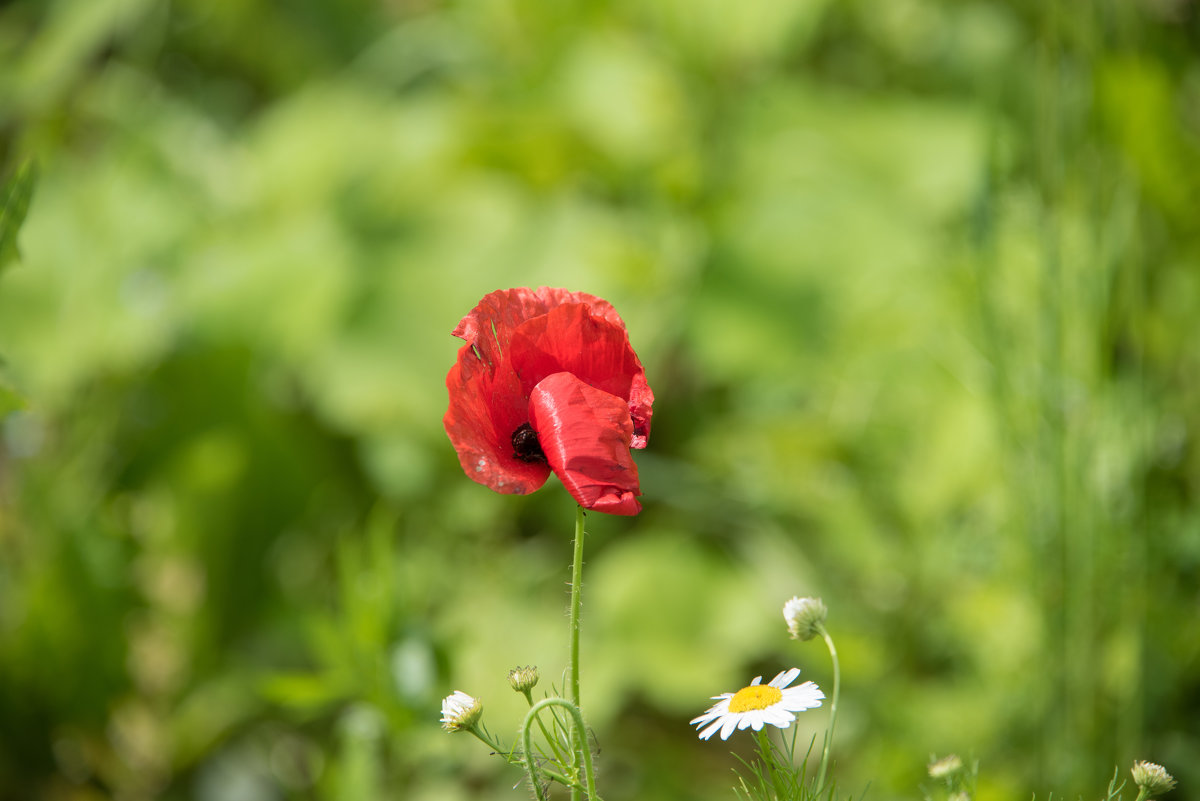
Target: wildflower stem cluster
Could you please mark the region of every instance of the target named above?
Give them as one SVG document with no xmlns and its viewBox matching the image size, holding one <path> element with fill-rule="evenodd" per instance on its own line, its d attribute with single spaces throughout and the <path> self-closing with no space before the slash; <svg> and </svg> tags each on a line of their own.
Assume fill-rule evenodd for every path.
<svg viewBox="0 0 1200 801">
<path fill-rule="evenodd" d="M 539 712 L 552 706 L 563 707 L 571 718 L 573 731 L 583 731 L 584 727 L 582 714 L 577 705 L 558 697 L 548 697 L 532 706 L 526 716 L 521 728 L 522 750 L 525 755 L 533 754 L 531 734 L 533 721 L 538 720 Z M 548 776 L 570 786 L 572 798 L 578 798 L 585 788 L 589 799 L 600 800 L 596 793 L 592 760 L 590 751 L 584 748 L 582 754 L 586 787 L 580 786 L 578 781 L 570 780 L 549 770 L 544 771 Z M 538 775 L 539 770 L 535 761 L 527 756 L 524 762 L 530 783 L 533 788 L 538 801 L 547 801 L 547 797 Z"/>
<path fill-rule="evenodd" d="M 524 756 L 502 746 L 492 734 L 481 724 L 466 730 L 496 753 L 503 756 L 508 764 L 528 766 L 529 762 Z M 559 772 L 548 768 L 542 768 L 541 771 L 547 778 L 569 786 L 573 783 L 571 779 Z M 535 793 L 540 801 L 544 801 L 544 791 L 540 784 L 534 784 Z"/>
<path fill-rule="evenodd" d="M 506 762 L 523 768 L 537 801 L 549 801 L 548 783 L 556 782 L 568 788 L 572 801 L 602 801 L 596 790 L 594 764 L 587 740 L 586 727 L 580 705 L 580 626 L 584 525 L 584 509 L 577 507 L 569 614 L 570 622 L 568 663 L 566 677 L 565 698 L 554 695 L 535 701 L 532 691 L 538 682 L 537 668 L 521 667 L 509 671 L 508 680 L 513 690 L 523 694 L 529 706 L 518 732 L 517 744 L 506 748 L 482 724 L 482 702 L 458 690 L 443 701 L 443 725 L 449 732 L 468 731 L 504 758 Z M 535 725 L 543 742 L 534 743 Z"/>
</svg>

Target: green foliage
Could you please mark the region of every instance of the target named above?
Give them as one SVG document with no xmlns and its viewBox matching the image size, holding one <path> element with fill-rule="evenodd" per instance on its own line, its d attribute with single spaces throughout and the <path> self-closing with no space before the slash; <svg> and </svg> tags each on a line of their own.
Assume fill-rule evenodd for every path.
<svg viewBox="0 0 1200 801">
<path fill-rule="evenodd" d="M 782 744 L 774 741 L 765 732 L 758 735 L 758 752 L 752 760 L 737 757 L 744 770 L 735 771 L 737 780 L 734 786 L 735 797 L 753 801 L 831 801 L 837 797 L 835 785 L 831 783 L 824 788 L 818 787 L 816 781 L 808 778 L 808 761 L 812 754 L 814 742 L 810 744 L 802 760 L 796 760 L 796 728 L 781 733 Z"/>
<path fill-rule="evenodd" d="M 1127 783 L 1119 778 L 1119 767 L 1114 770 L 1113 777 L 1108 784 L 1102 797 L 1100 795 L 1101 801 L 1119 801 L 1123 798 L 1122 791 Z M 1054 801 L 1054 793 L 1050 793 L 1046 798 L 1046 801 Z M 1031 797 L 1031 801 L 1037 801 L 1038 796 L 1035 792 Z"/>
<path fill-rule="evenodd" d="M 1172 767 L 1183 795 L 1200 784 L 1197 690 L 1200 448 L 1200 246 L 1195 4 L 952 0 L 544 3 L 17 0 L 0 9 L 0 155 L 34 155 L 4 186 L 0 265 L 0 798 L 513 799 L 511 772 L 437 728 L 438 699 L 458 688 L 484 699 L 490 720 L 520 720 L 522 701 L 503 680 L 508 667 L 536 663 L 551 682 L 562 670 L 571 503 L 554 485 L 528 498 L 499 497 L 465 479 L 440 427 L 455 323 L 487 290 L 550 283 L 606 296 L 625 317 L 657 397 L 650 448 L 637 454 L 647 509 L 633 521 L 592 515 L 584 600 L 583 695 L 606 799 L 728 798 L 730 773 L 752 743 L 731 738 L 736 757 L 697 740 L 686 724 L 721 687 L 788 661 L 825 687 L 831 675 L 816 651 L 788 646 L 778 608 L 792 595 L 821 595 L 837 628 L 843 689 L 834 757 L 838 787 L 919 798 L 927 753 L 977 754 L 980 799 L 1080 796 L 1114 765 L 1145 756 Z"/>
<path fill-rule="evenodd" d="M 1121 798 L 1120 794 L 1126 783 L 1124 780 L 1120 780 L 1119 772 L 1119 768 L 1114 768 L 1114 774 L 1108 785 L 1103 801 L 1117 801 Z"/>
<path fill-rule="evenodd" d="M 17 247 L 17 235 L 27 214 L 36 178 L 36 168 L 32 161 L 26 161 L 18 167 L 12 175 L 6 178 L 0 188 L 0 270 L 20 256 Z"/>
</svg>

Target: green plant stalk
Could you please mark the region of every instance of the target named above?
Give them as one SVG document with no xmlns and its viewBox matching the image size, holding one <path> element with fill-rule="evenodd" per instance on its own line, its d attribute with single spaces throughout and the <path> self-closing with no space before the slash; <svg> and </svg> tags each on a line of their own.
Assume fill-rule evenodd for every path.
<svg viewBox="0 0 1200 801">
<path fill-rule="evenodd" d="M 497 742 L 479 725 L 466 730 L 498 754 L 504 757 L 508 764 L 528 764 L 529 760 L 528 756 L 521 758 L 514 757 L 510 751 L 504 748 Z M 542 772 L 551 779 L 568 786 L 573 782 L 565 776 L 553 770 L 543 769 Z"/>
<path fill-rule="evenodd" d="M 558 739 L 552 736 L 539 716 L 537 720 L 538 725 L 549 747 L 553 752 L 555 759 L 560 763 L 564 763 L 565 759 L 559 747 L 559 743 Z M 531 691 L 527 690 L 523 693 L 531 709 L 534 705 Z"/>
<path fill-rule="evenodd" d="M 782 799 L 787 797 L 785 787 L 779 773 L 767 732 L 765 728 L 756 732 L 756 736 L 761 758 L 766 769 L 772 786 L 778 798 Z"/>
<path fill-rule="evenodd" d="M 830 722 L 825 734 L 822 756 L 817 781 L 818 794 L 824 790 L 826 773 L 837 714 L 840 685 L 840 667 L 836 649 L 832 639 L 822 623 L 817 623 L 816 629 L 824 640 L 830 654 L 833 668 L 834 680 L 830 709 Z"/>
<path fill-rule="evenodd" d="M 551 697 L 542 700 L 529 709 L 523 722 L 521 732 L 522 746 L 526 771 L 538 801 L 547 801 L 541 787 L 538 777 L 539 770 L 532 756 L 532 747 L 531 726 L 541 710 L 551 706 L 563 706 L 572 718 L 575 730 L 582 732 L 584 728 L 582 713 L 576 705 L 562 698 Z M 585 748 L 582 752 L 585 788 L 576 780 L 567 780 L 559 774 L 546 770 L 541 771 L 548 776 L 570 787 L 573 796 L 585 790 L 590 801 L 602 801 L 595 791 L 594 770 L 590 751 Z"/>
<path fill-rule="evenodd" d="M 584 758 L 587 769 L 589 788 L 589 797 L 594 797 L 589 751 L 587 747 L 585 730 L 583 726 L 580 699 L 580 625 L 584 530 L 584 509 L 577 505 L 576 514 L 570 604 L 570 644 L 568 668 L 568 698 L 574 709 L 572 732 L 572 746 L 576 754 L 572 763 L 577 769 L 580 756 Z M 579 801 L 581 797 L 579 787 L 573 787 L 571 791 L 571 801 Z"/>
<path fill-rule="evenodd" d="M 568 700 L 579 708 L 580 682 L 579 647 L 583 545 L 584 535 L 584 509 L 577 505 L 576 514 L 570 604 L 570 648 L 569 661 Z"/>
</svg>

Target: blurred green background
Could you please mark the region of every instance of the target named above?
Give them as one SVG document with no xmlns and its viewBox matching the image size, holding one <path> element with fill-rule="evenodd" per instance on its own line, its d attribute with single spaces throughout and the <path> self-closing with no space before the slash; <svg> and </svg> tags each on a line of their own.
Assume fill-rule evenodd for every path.
<svg viewBox="0 0 1200 801">
<path fill-rule="evenodd" d="M 520 799 L 519 775 L 468 737 L 439 730 L 439 699 L 457 688 L 483 698 L 492 731 L 515 732 L 523 702 L 505 683 L 508 668 L 537 663 L 547 688 L 564 669 L 572 502 L 555 482 L 528 499 L 496 495 L 464 478 L 441 426 L 456 321 L 486 292 L 508 286 L 558 285 L 607 297 L 624 316 L 657 396 L 650 448 L 637 454 L 646 510 L 634 519 L 590 516 L 584 609 L 583 702 L 597 741 L 603 795 L 613 799 L 731 798 L 733 750 L 746 755 L 750 737 L 701 743 L 686 723 L 718 693 L 795 664 L 828 689 L 832 673 L 823 647 L 788 641 L 779 609 L 792 594 L 824 596 L 844 666 L 835 773 L 843 791 L 871 799 L 920 798 L 930 754 L 979 758 L 981 799 L 1095 796 L 1136 758 L 1161 762 L 1180 779 L 1179 799 L 1200 789 L 1200 61 L 1200 8 L 1190 0 L 578 1 L 299 0 L 19 0 L 0 6 L 0 173 L 35 159 L 39 175 L 15 259 L 0 274 L 0 798 L 65 800 Z M 802 717 L 802 740 L 822 730 L 824 711 Z"/>
</svg>

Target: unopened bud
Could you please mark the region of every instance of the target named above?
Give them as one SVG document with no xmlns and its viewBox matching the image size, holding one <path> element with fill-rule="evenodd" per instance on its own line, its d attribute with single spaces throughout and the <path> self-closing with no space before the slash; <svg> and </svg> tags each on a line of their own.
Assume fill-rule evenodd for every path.
<svg viewBox="0 0 1200 801">
<path fill-rule="evenodd" d="M 792 638 L 804 641 L 812 639 L 819 634 L 827 615 L 827 610 L 820 598 L 804 598 L 794 597 L 785 603 L 783 610 L 783 614 Z"/>
<path fill-rule="evenodd" d="M 1131 771 L 1135 783 L 1144 793 L 1146 798 L 1153 798 L 1163 794 L 1174 788 L 1176 783 L 1174 778 L 1160 765 L 1145 761 L 1135 761 Z"/>
<path fill-rule="evenodd" d="M 539 679 L 539 674 L 536 666 L 527 666 L 511 669 L 508 674 L 508 680 L 510 684 L 515 691 L 527 694 L 535 687 Z"/>
</svg>

